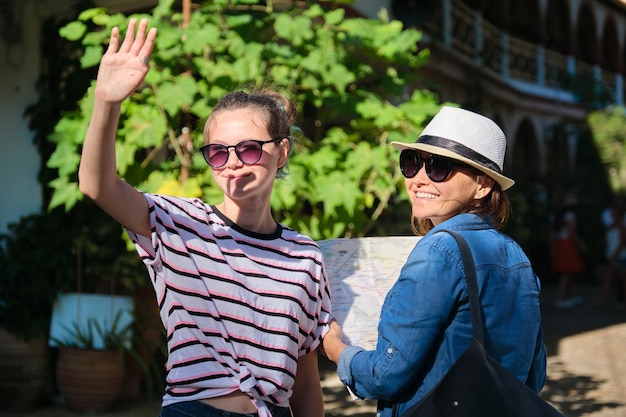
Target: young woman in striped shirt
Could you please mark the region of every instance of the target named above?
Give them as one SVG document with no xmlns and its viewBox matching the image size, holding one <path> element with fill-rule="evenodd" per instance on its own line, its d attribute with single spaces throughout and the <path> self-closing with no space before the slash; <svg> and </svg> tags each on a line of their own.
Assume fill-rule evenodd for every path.
<svg viewBox="0 0 626 417">
<path fill-rule="evenodd" d="M 224 97 L 215 107 L 204 128 L 206 143 L 200 150 L 209 165 L 216 183 L 223 190 L 223 201 L 213 206 L 200 200 L 141 193 L 118 177 L 115 162 L 115 139 L 121 104 L 141 83 L 148 71 L 147 63 L 155 41 L 156 29 L 147 30 L 147 21 L 136 22 L 133 18 L 121 43 L 117 27 L 112 31 L 109 46 L 102 59 L 96 83 L 94 109 L 85 140 L 79 173 L 80 189 L 126 228 L 149 272 L 167 335 L 168 354 L 166 391 L 163 398 L 161 416 L 228 416 L 322 417 L 324 413 L 316 350 L 328 326 L 330 307 L 329 289 L 319 248 L 311 239 L 277 222 L 271 213 L 270 198 L 275 178 L 284 173 L 292 143 L 291 130 L 297 110 L 285 96 L 269 91 L 254 93 L 235 92 Z"/>
</svg>

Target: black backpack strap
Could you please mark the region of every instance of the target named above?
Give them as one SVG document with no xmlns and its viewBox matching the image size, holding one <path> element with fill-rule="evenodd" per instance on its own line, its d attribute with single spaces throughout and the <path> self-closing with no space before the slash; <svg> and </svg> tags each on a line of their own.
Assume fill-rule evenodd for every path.
<svg viewBox="0 0 626 417">
<path fill-rule="evenodd" d="M 484 346 L 484 333 L 482 321 L 482 315 L 475 269 L 475 266 L 470 248 L 465 239 L 459 233 L 444 229 L 437 232 L 444 232 L 450 234 L 455 240 L 460 249 L 463 265 L 463 269 L 470 306 L 472 321 L 473 336 Z M 397 404 L 392 405 L 392 417 L 398 417 L 397 408 Z"/>
</svg>

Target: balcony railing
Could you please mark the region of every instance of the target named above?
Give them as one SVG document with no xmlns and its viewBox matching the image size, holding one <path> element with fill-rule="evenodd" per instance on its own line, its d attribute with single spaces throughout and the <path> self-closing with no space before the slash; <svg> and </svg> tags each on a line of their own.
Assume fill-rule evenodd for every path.
<svg viewBox="0 0 626 417">
<path fill-rule="evenodd" d="M 551 50 L 544 50 L 545 66 L 545 85 L 552 88 L 561 89 L 567 89 L 569 80 L 568 69 L 568 61 L 567 57 Z"/>
<path fill-rule="evenodd" d="M 482 61 L 485 66 L 494 72 L 501 73 L 503 66 L 503 38 L 501 33 L 497 27 L 488 22 L 483 21 L 483 32 L 484 38 L 482 44 Z"/>
<path fill-rule="evenodd" d="M 571 92 L 576 99 L 595 102 L 623 104 L 625 93 L 621 74 L 615 73 L 562 54 L 557 51 L 545 49 L 543 45 L 531 43 L 523 39 L 512 37 L 490 22 L 484 20 L 481 14 L 477 12 L 460 0 L 443 0 L 436 3 L 433 17 L 423 27 L 430 37 L 444 43 L 457 53 L 473 60 L 487 70 L 496 73 L 505 78 L 530 83 L 548 88 Z"/>
<path fill-rule="evenodd" d="M 476 49 L 476 31 L 474 15 L 467 13 L 467 7 L 462 3 L 460 3 L 459 7 L 452 7 L 452 37 L 451 35 L 452 42 L 451 47 L 465 56 L 475 57 L 479 54 Z"/>
<path fill-rule="evenodd" d="M 517 38 L 509 38 L 509 47 L 508 51 L 509 57 L 509 73 L 512 78 L 533 83 L 541 82 L 538 78 L 538 72 L 539 68 L 538 61 L 537 47 L 530 43 Z"/>
</svg>

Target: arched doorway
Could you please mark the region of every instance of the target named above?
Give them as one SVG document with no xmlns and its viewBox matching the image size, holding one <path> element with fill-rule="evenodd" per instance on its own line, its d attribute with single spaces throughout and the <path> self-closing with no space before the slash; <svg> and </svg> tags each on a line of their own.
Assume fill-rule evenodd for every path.
<svg viewBox="0 0 626 417">
<path fill-rule="evenodd" d="M 505 165 L 505 174 L 513 178 L 517 182 L 508 192 L 512 208 L 512 215 L 506 230 L 522 247 L 527 253 L 540 277 L 549 278 L 550 254 L 549 248 L 550 238 L 549 232 L 550 208 L 542 161 L 543 154 L 540 150 L 539 142 L 540 138 L 533 121 L 529 118 L 524 118 L 509 134 L 509 143 L 513 151 L 508 153 L 511 162 Z"/>
</svg>

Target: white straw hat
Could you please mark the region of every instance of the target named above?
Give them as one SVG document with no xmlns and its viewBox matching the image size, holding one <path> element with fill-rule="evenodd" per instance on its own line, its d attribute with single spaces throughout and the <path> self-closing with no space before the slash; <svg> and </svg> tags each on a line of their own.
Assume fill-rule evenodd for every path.
<svg viewBox="0 0 626 417">
<path fill-rule="evenodd" d="M 488 118 L 470 111 L 454 107 L 444 106 L 427 125 L 415 143 L 391 142 L 397 150 L 413 149 L 447 157 L 463 162 L 483 172 L 494 180 L 505 190 L 511 187 L 515 181 L 503 175 L 503 166 L 507 143 L 505 135 L 495 122 Z"/>
</svg>

